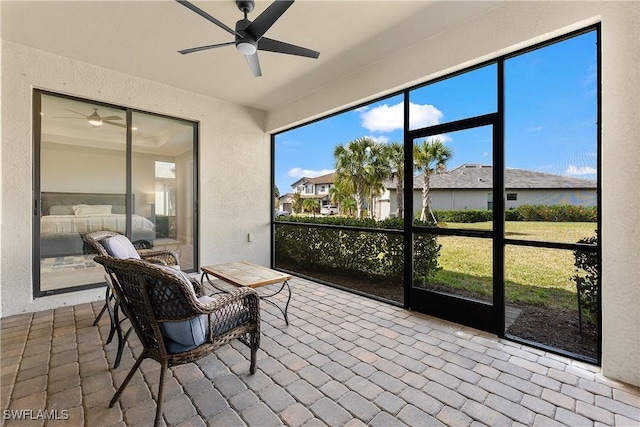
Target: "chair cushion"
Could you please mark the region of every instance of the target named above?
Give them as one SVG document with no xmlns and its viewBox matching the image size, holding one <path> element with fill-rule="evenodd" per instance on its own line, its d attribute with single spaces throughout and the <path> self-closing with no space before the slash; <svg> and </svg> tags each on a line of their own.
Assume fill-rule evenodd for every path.
<svg viewBox="0 0 640 427">
<path fill-rule="evenodd" d="M 139 254 L 136 250 L 131 242 L 126 236 L 122 235 L 117 235 L 103 240 L 101 243 L 109 255 L 118 258 L 123 259 L 127 259 L 131 258 L 136 259 L 141 259 Z"/>
<path fill-rule="evenodd" d="M 160 323 L 160 328 L 163 336 L 167 339 L 165 344 L 169 353 L 178 353 L 192 349 L 205 342 L 208 336 L 208 315 L 204 314 L 187 320 L 176 322 L 164 322 Z M 203 304 L 206 304 L 215 300 L 208 296 L 202 296 L 197 300 Z M 211 314 L 213 322 L 215 319 L 215 315 Z"/>
</svg>

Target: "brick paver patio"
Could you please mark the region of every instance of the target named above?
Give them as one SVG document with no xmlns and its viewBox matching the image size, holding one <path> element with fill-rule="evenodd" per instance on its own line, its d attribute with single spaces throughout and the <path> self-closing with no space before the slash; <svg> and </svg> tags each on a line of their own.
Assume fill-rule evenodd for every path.
<svg viewBox="0 0 640 427">
<path fill-rule="evenodd" d="M 165 389 L 164 420 L 168 426 L 399 426 L 445 425 L 456 426 L 503 425 L 566 426 L 640 426 L 640 389 L 606 379 L 593 366 L 496 338 L 491 335 L 294 277 L 291 283 L 293 295 L 289 312 L 291 326 L 287 327 L 278 310 L 264 303 L 262 309 L 262 340 L 256 375 L 249 375 L 248 349 L 239 343 L 226 346 L 197 363 L 172 368 Z M 119 369 L 112 370 L 117 344 L 104 345 L 108 332 L 108 319 L 103 319 L 99 328 L 91 325 L 103 303 L 98 302 L 9 317 L 1 320 L 1 386 L 3 426 L 145 426 L 153 423 L 159 368 L 155 361 L 146 360 L 122 396 L 120 403 L 108 409 L 108 402 L 142 349 L 136 336 L 131 336 Z M 49 415 L 60 419 L 44 421 Z M 9 418 L 28 417 L 26 421 Z"/>
</svg>

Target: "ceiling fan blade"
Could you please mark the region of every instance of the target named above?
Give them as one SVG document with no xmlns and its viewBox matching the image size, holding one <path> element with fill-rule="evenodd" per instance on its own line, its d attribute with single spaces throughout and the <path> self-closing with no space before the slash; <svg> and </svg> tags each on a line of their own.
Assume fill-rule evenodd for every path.
<svg viewBox="0 0 640 427">
<path fill-rule="evenodd" d="M 258 50 L 267 51 L 286 54 L 295 55 L 312 58 L 318 58 L 320 53 L 316 51 L 287 43 L 276 40 L 264 37 L 258 41 Z"/>
<path fill-rule="evenodd" d="M 102 119 L 106 121 L 119 120 L 124 120 L 121 117 L 117 116 L 109 116 L 105 117 L 101 117 Z"/>
<path fill-rule="evenodd" d="M 245 57 L 249 66 L 254 77 L 258 77 L 262 75 L 258 57 L 257 53 L 255 53 L 251 55 L 245 55 Z"/>
<path fill-rule="evenodd" d="M 220 47 L 229 46 L 227 45 L 232 45 L 236 42 L 231 41 L 233 42 L 220 43 L 218 44 L 208 45 L 197 47 L 177 51 L 182 54 L 187 54 L 205 50 L 212 49 Z"/>
<path fill-rule="evenodd" d="M 71 119 L 75 119 L 86 120 L 86 117 L 66 117 L 60 116 L 56 116 L 52 118 L 60 119 L 58 118 Z"/>
<path fill-rule="evenodd" d="M 194 5 L 185 0 L 176 0 L 176 1 L 194 12 L 228 32 L 233 35 L 243 37 L 232 29 L 206 12 Z"/>
<path fill-rule="evenodd" d="M 85 118 L 86 118 L 89 116 L 82 113 L 74 111 L 69 109 L 64 109 L 67 111 L 69 111 L 76 114 L 80 115 Z"/>
<path fill-rule="evenodd" d="M 111 121 L 105 120 L 103 117 L 103 123 L 119 127 L 124 128 L 128 127 L 125 124 L 117 123 Z"/>
<path fill-rule="evenodd" d="M 276 0 L 259 15 L 244 31 L 248 35 L 254 40 L 258 41 L 283 13 L 293 4 L 294 0 Z"/>
</svg>

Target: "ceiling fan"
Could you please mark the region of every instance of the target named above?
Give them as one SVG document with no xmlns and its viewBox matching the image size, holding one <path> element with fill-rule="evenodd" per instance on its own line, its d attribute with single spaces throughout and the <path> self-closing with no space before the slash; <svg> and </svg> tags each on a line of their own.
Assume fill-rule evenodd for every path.
<svg viewBox="0 0 640 427">
<path fill-rule="evenodd" d="M 112 122 L 115 120 L 122 120 L 122 118 L 118 116 L 109 116 L 103 117 L 98 114 L 98 109 L 94 107 L 94 111 L 92 114 L 88 115 L 68 109 L 65 110 L 81 116 L 83 117 L 56 117 L 54 118 L 77 119 L 84 119 L 88 121 L 93 127 L 98 127 L 103 124 L 107 124 L 124 128 L 126 128 L 126 124 Z"/>
<path fill-rule="evenodd" d="M 247 14 L 254 10 L 255 0 L 236 0 L 236 5 L 244 14 L 244 18 L 236 22 L 235 30 L 229 27 L 204 11 L 185 0 L 175 0 L 179 3 L 236 37 L 234 41 L 191 48 L 178 51 L 181 55 L 235 44 L 238 51 L 244 55 L 254 77 L 262 76 L 257 51 L 259 50 L 313 58 L 318 58 L 319 52 L 269 38 L 263 36 L 281 15 L 293 4 L 294 0 L 276 0 L 253 21 L 247 20 Z"/>
</svg>

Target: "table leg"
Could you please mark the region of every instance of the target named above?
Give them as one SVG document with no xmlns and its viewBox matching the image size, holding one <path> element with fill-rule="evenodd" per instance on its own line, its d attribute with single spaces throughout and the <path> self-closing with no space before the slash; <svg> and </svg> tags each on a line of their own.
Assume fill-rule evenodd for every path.
<svg viewBox="0 0 640 427">
<path fill-rule="evenodd" d="M 264 301 L 274 306 L 280 310 L 284 317 L 287 326 L 289 325 L 288 316 L 288 309 L 290 302 L 292 294 L 290 286 L 287 279 L 282 284 L 281 288 L 278 289 L 278 291 L 266 295 L 262 294 L 258 294 L 259 298 Z M 275 302 L 269 299 L 270 298 L 280 293 L 286 287 L 288 291 L 288 296 L 286 304 L 284 310 Z M 207 272 L 203 272 L 201 276 L 201 283 L 204 284 L 205 279 L 211 287 L 218 291 L 209 295 L 214 295 L 222 293 L 228 293 L 230 292 L 220 287 L 210 280 L 209 276 Z"/>
<path fill-rule="evenodd" d="M 284 317 L 287 326 L 289 325 L 288 316 L 288 309 L 292 294 L 290 286 L 287 281 L 284 281 L 280 289 L 272 294 L 264 295 L 259 295 L 260 299 L 274 306 L 280 310 Z M 288 296 L 284 311 L 276 302 L 275 302 L 267 298 L 272 297 L 280 293 L 286 286 L 288 291 Z"/>
<path fill-rule="evenodd" d="M 222 288 L 217 285 L 212 281 L 210 279 L 207 273 L 208 272 L 203 272 L 201 276 L 201 278 L 200 282 L 204 285 L 204 280 L 206 279 L 210 286 L 216 290 L 218 291 L 213 293 L 209 295 L 215 295 L 223 293 L 228 293 L 228 291 Z"/>
</svg>

